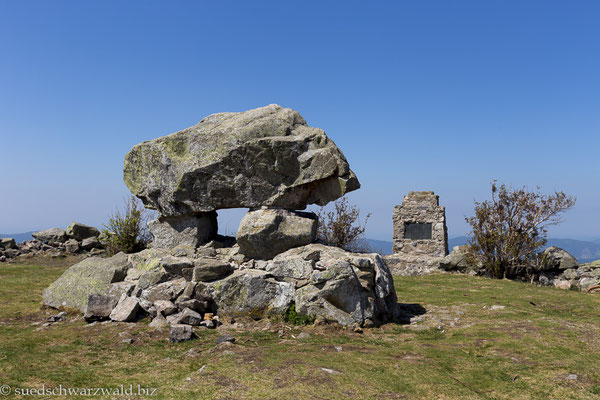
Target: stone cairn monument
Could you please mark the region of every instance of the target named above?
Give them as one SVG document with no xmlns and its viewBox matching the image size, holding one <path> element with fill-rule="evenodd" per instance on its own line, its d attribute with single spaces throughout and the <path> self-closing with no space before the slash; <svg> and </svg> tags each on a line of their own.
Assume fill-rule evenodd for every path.
<svg viewBox="0 0 600 400">
<path fill-rule="evenodd" d="M 387 256 L 386 260 L 397 275 L 422 275 L 438 268 L 440 262 L 448 253 L 448 243 L 445 208 L 439 205 L 439 197 L 430 191 L 411 191 L 404 198 L 402 204 L 395 207 L 393 214 L 393 256 Z"/>
<path fill-rule="evenodd" d="M 398 309 L 392 274 L 378 254 L 357 254 L 316 243 L 317 218 L 314 213 L 301 212 L 310 204 L 324 205 L 361 186 L 340 149 L 321 129 L 310 127 L 298 112 L 274 104 L 245 112 L 212 114 L 188 129 L 135 145 L 125 158 L 124 180 L 131 192 L 142 200 L 147 207 L 158 211 L 158 218 L 148 224 L 154 239 L 151 248 L 135 254 L 118 254 L 110 258 L 91 257 L 71 267 L 44 292 L 44 303 L 49 306 L 79 308 L 87 320 L 110 319 L 116 321 L 132 321 L 144 316 L 151 316 L 153 326 L 171 325 L 172 339 L 180 334 L 191 335 L 192 326 L 213 328 L 226 318 L 244 316 L 258 319 L 270 314 L 280 314 L 294 306 L 297 312 L 314 318 L 346 325 L 369 326 L 395 318 Z M 225 208 L 248 208 L 250 212 L 242 219 L 236 238 L 217 235 L 217 210 Z"/>
</svg>

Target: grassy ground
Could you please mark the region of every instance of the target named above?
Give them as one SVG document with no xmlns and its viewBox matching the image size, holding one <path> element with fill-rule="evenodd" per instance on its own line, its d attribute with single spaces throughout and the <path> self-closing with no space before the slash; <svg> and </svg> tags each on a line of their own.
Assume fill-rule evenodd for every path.
<svg viewBox="0 0 600 400">
<path fill-rule="evenodd" d="M 409 309 L 427 311 L 409 325 L 390 324 L 360 333 L 333 327 L 289 326 L 277 321 L 245 321 L 210 331 L 198 331 L 199 339 L 189 342 L 169 345 L 167 330 L 148 329 L 147 320 L 136 324 L 112 323 L 88 326 L 77 313 L 70 313 L 66 321 L 41 328 L 46 318 L 57 313 L 41 306 L 41 292 L 75 259 L 63 260 L 35 260 L 19 264 L 0 264 L 0 384 L 11 385 L 13 392 L 7 398 L 21 398 L 14 394 L 14 388 L 68 388 L 133 388 L 133 395 L 41 396 L 32 398 L 76 398 L 231 399 L 257 398 L 276 399 L 533 399 L 600 399 L 600 295 L 536 287 L 529 284 L 456 275 L 435 275 L 424 277 L 396 277 L 395 282 L 400 302 L 419 304 Z M 215 346 L 216 337 L 225 332 L 233 334 L 237 340 L 232 346 Z M 156 388 L 155 395 L 137 394 L 137 385 L 143 388 Z M 135 339 L 133 344 L 124 343 L 124 339 Z"/>
</svg>

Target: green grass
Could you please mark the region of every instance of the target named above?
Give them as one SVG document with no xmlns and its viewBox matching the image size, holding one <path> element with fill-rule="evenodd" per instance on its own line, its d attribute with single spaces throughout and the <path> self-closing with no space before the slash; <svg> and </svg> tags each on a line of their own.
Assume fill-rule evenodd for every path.
<svg viewBox="0 0 600 400">
<path fill-rule="evenodd" d="M 359 333 L 337 327 L 293 325 L 275 321 L 242 321 L 243 329 L 198 330 L 198 340 L 176 344 L 168 344 L 168 331 L 148 328 L 148 319 L 135 324 L 87 325 L 77 312 L 70 312 L 67 321 L 42 328 L 37 324 L 57 311 L 42 307 L 41 292 L 76 259 L 58 260 L 35 259 L 21 264 L 0 264 L 0 383 L 22 388 L 63 387 L 92 387 L 117 388 L 121 385 L 157 389 L 157 395 L 70 397 L 66 398 L 239 399 L 424 399 L 600 399 L 600 296 L 551 288 L 542 288 L 523 283 L 457 275 L 434 275 L 423 277 L 395 277 L 395 284 L 400 302 L 418 304 L 427 310 L 418 323 L 409 325 L 389 324 Z M 236 345 L 214 349 L 216 337 L 225 332 L 234 333 Z M 122 342 L 127 338 L 135 339 L 133 346 Z M 307 338 L 297 339 L 301 331 L 310 334 Z M 577 374 L 577 380 L 564 379 L 569 374 Z M 492 305 L 502 305 L 503 309 L 491 310 Z"/>
</svg>

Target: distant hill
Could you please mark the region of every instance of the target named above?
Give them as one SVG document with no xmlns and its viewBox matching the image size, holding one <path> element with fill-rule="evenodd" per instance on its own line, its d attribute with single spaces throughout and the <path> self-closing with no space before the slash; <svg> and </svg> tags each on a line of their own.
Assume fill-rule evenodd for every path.
<svg viewBox="0 0 600 400">
<path fill-rule="evenodd" d="M 370 245 L 373 250 L 374 251 L 384 255 L 392 254 L 392 249 L 393 243 L 391 242 L 371 239 L 367 239 L 367 243 Z"/>
<path fill-rule="evenodd" d="M 548 239 L 547 247 L 552 246 L 560 247 L 574 256 L 580 263 L 584 263 L 594 261 L 600 259 L 600 240 L 596 241 L 586 241 L 571 239 L 550 238 L 552 239 Z M 384 255 L 388 254 L 392 254 L 392 242 L 377 240 L 367 239 L 367 241 L 375 251 L 379 252 Z M 449 251 L 451 252 L 453 247 L 463 245 L 467 243 L 470 237 L 466 236 L 460 236 L 450 239 L 449 240 Z"/>
<path fill-rule="evenodd" d="M 15 239 L 16 243 L 24 242 L 25 241 L 31 240 L 34 238 L 30 235 L 36 231 L 31 231 L 33 232 L 29 232 L 14 234 L 0 234 L 0 238 L 11 238 Z"/>
<path fill-rule="evenodd" d="M 587 241 L 571 239 L 549 238 L 546 247 L 554 246 L 562 248 L 574 256 L 580 263 L 584 263 L 594 261 L 600 259 L 600 241 Z M 466 236 L 460 236 L 449 240 L 449 250 L 452 251 L 453 246 L 465 245 L 470 238 Z"/>
</svg>

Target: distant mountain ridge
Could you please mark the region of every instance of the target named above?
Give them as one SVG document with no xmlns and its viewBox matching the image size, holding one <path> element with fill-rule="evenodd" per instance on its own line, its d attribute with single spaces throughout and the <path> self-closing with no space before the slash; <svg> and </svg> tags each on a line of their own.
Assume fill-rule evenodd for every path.
<svg viewBox="0 0 600 400">
<path fill-rule="evenodd" d="M 546 247 L 554 246 L 562 248 L 574 256 L 580 264 L 594 261 L 600 259 L 600 240 L 592 241 L 587 241 L 571 239 L 549 238 Z M 377 251 L 385 255 L 392 254 L 392 241 L 386 241 L 367 239 L 367 241 L 375 251 Z M 460 236 L 450 239 L 449 240 L 449 251 L 451 252 L 453 247 L 463 245 L 467 243 L 470 237 L 465 236 Z"/>
<path fill-rule="evenodd" d="M 32 233 L 36 232 L 35 231 L 31 231 L 31 232 L 20 233 L 14 234 L 0 234 L 0 238 L 11 238 L 15 239 L 16 243 L 25 242 L 23 241 L 33 240 Z"/>
<path fill-rule="evenodd" d="M 586 241 L 571 239 L 552 238 L 548 240 L 547 247 L 552 246 L 559 247 L 567 251 L 571 254 L 581 263 L 586 263 L 600 259 L 600 240 L 590 241 Z M 366 239 L 367 243 L 373 248 L 373 250 L 385 255 L 392 254 L 392 249 L 393 243 L 390 241 L 386 241 L 371 239 Z M 33 239 L 32 235 L 33 231 L 29 232 L 12 234 L 0 234 L 0 238 L 5 238 L 9 237 L 14 239 L 18 243 Z M 466 235 L 449 239 L 449 251 L 452 251 L 453 247 L 463 245 L 467 243 L 469 239 Z"/>
</svg>

